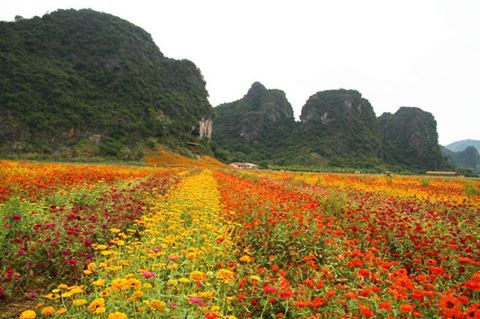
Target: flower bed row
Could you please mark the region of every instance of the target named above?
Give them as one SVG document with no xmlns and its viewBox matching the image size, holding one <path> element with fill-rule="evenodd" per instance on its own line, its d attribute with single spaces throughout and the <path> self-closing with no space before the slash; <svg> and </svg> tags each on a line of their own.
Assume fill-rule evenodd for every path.
<svg viewBox="0 0 480 319">
<path fill-rule="evenodd" d="M 36 298 L 40 287 L 44 288 L 64 280 L 77 281 L 81 271 L 93 258 L 92 243 L 108 241 L 111 236 L 108 229 L 112 227 L 126 227 L 142 215 L 146 207 L 145 194 L 153 193 L 159 196 L 163 194 L 178 181 L 173 172 L 157 170 L 145 178 L 132 179 L 122 182 L 102 182 L 68 190 L 60 190 L 31 202 L 19 196 L 12 197 L 0 206 L 2 227 L 0 229 L 0 252 L 2 256 L 0 263 L 0 299 L 3 304 L 7 304 L 13 300 L 27 298 Z"/>
<path fill-rule="evenodd" d="M 19 318 L 27 318 L 35 316 L 68 316 L 68 318 L 85 318 L 94 316 L 100 318 L 116 319 L 123 318 L 235 318 L 227 314 L 232 312 L 231 301 L 235 298 L 230 294 L 231 288 L 235 281 L 236 262 L 230 258 L 235 249 L 229 236 L 233 225 L 225 221 L 220 214 L 220 197 L 211 173 L 205 172 L 185 178 L 166 198 L 153 195 L 149 198 L 149 214 L 141 217 L 132 228 L 122 229 L 109 229 L 116 236 L 105 244 L 94 244 L 97 254 L 94 262 L 90 263 L 84 272 L 87 277 L 84 285 L 61 285 L 44 296 L 51 300 L 35 309 L 25 310 Z"/>
<path fill-rule="evenodd" d="M 431 317 L 458 318 L 480 316 L 479 299 L 479 243 L 477 226 L 473 224 L 478 218 L 478 211 L 466 209 L 454 211 L 450 219 L 445 220 L 430 207 L 430 201 L 412 202 L 358 191 L 346 192 L 322 186 L 268 178 L 244 179 L 230 175 L 219 173 L 223 202 L 234 221 L 245 225 L 236 234 L 235 240 L 240 246 L 249 248 L 255 257 L 256 270 L 263 278 L 264 290 L 243 288 L 240 307 L 248 310 L 242 315 L 254 317 L 288 316 L 302 318 L 317 316 L 332 318 L 343 317 Z M 415 210 L 404 209 L 416 206 Z"/>
</svg>

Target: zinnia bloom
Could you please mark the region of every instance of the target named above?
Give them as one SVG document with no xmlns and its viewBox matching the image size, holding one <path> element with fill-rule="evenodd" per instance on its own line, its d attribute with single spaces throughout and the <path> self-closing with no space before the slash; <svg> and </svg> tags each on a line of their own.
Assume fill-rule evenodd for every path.
<svg viewBox="0 0 480 319">
<path fill-rule="evenodd" d="M 41 311 L 41 314 L 44 315 L 51 315 L 55 313 L 55 309 L 53 307 L 49 306 L 48 307 L 44 307 Z"/>
<path fill-rule="evenodd" d="M 414 310 L 414 306 L 411 304 L 401 304 L 400 306 L 400 310 L 401 312 L 410 313 Z"/>
<path fill-rule="evenodd" d="M 274 287 L 270 286 L 267 286 L 263 287 L 263 292 L 268 293 L 272 293 L 272 294 L 276 292 L 276 289 Z"/>
<path fill-rule="evenodd" d="M 200 282 L 206 279 L 207 277 L 208 276 L 204 273 L 200 271 L 194 271 L 190 274 L 189 278 L 194 281 Z"/>
<path fill-rule="evenodd" d="M 88 311 L 92 313 L 98 313 L 96 312 L 98 308 L 104 308 L 105 304 L 105 300 L 102 298 L 97 298 L 91 302 L 87 308 Z"/>
<path fill-rule="evenodd" d="M 119 312 L 113 312 L 115 313 L 111 313 L 108 315 L 108 319 L 128 319 L 127 315 L 125 313 Z"/>
<path fill-rule="evenodd" d="M 23 311 L 19 317 L 19 319 L 32 319 L 36 318 L 36 314 L 35 311 L 29 310 L 25 311 Z"/>
</svg>

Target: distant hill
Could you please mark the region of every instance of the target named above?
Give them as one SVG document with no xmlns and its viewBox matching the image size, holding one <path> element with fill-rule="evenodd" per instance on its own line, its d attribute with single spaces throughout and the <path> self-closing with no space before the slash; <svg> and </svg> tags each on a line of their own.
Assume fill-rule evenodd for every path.
<svg viewBox="0 0 480 319">
<path fill-rule="evenodd" d="M 450 150 L 445 147 L 441 147 L 442 155 L 444 155 L 452 166 L 458 169 L 465 170 L 470 170 L 480 175 L 480 154 L 478 150 L 473 146 L 469 146 L 462 151 L 458 152 L 454 152 Z"/>
<path fill-rule="evenodd" d="M 460 152 L 465 150 L 468 146 L 472 146 L 475 147 L 480 153 L 480 140 L 475 140 L 467 139 L 465 140 L 457 141 L 445 146 L 448 150 L 455 152 Z"/>
<path fill-rule="evenodd" d="M 241 99 L 234 102 L 222 104 L 214 108 L 215 114 L 213 140 L 217 155 L 228 161 L 252 161 L 283 165 L 357 167 L 371 168 L 388 166 L 419 171 L 449 167 L 440 152 L 436 123 L 433 115 L 418 108 L 402 107 L 394 114 L 386 113 L 377 119 L 371 104 L 358 91 L 345 89 L 321 91 L 311 96 L 303 107 L 300 118 L 301 122 L 294 122 L 292 109 L 283 91 L 267 89 L 258 82 L 253 84 L 247 94 Z"/>
<path fill-rule="evenodd" d="M 102 156 L 128 159 L 141 158 L 146 145 L 153 146 L 157 143 L 175 144 L 187 141 L 198 131 L 194 129 L 203 118 L 204 127 L 212 115 L 204 80 L 198 68 L 189 60 L 174 60 L 164 56 L 146 31 L 115 16 L 90 10 L 61 10 L 31 19 L 21 19 L 15 22 L 0 22 L 0 155 L 43 154 L 68 157 L 86 157 Z"/>
</svg>

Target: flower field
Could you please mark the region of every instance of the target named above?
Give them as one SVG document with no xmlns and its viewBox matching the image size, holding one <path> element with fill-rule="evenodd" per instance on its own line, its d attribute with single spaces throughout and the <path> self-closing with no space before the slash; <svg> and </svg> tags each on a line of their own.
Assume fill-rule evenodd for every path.
<svg viewBox="0 0 480 319">
<path fill-rule="evenodd" d="M 109 319 L 144 318 L 480 318 L 480 180 L 364 175 L 350 175 L 230 170 L 224 167 L 197 167 L 175 168 L 40 163 L 1 161 L 0 168 L 1 257 L 0 262 L 0 317 L 23 318 L 100 318 Z"/>
</svg>

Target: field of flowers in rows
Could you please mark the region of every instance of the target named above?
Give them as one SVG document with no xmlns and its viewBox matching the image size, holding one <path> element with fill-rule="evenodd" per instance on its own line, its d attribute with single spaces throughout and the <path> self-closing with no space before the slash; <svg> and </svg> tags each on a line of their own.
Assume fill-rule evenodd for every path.
<svg viewBox="0 0 480 319">
<path fill-rule="evenodd" d="M 0 230 L 0 317 L 25 318 L 96 318 L 113 319 L 136 318 L 442 318 L 480 318 L 480 180 L 412 177 L 299 173 L 195 168 L 170 169 L 106 165 L 48 164 L 4 161 L 0 163 L 1 188 L 0 211 L 2 223 Z"/>
</svg>

